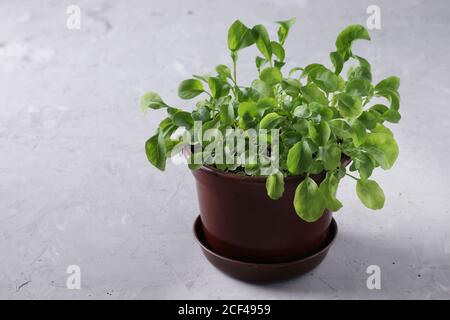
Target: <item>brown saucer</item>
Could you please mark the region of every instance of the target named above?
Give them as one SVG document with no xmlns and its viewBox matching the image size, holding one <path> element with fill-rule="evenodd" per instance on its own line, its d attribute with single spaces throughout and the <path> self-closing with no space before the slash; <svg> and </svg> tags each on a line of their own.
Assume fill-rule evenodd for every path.
<svg viewBox="0 0 450 320">
<path fill-rule="evenodd" d="M 327 254 L 329 249 L 336 239 L 338 229 L 335 221 L 333 218 L 330 226 L 328 238 L 326 243 L 322 249 L 312 255 L 288 262 L 276 263 L 259 263 L 245 262 L 233 259 L 220 255 L 209 248 L 204 238 L 202 223 L 199 215 L 194 223 L 193 229 L 195 236 L 201 247 L 204 254 L 210 263 L 226 274 L 237 279 L 249 282 L 272 282 L 286 280 L 303 274 L 311 270 L 321 263 Z"/>
</svg>

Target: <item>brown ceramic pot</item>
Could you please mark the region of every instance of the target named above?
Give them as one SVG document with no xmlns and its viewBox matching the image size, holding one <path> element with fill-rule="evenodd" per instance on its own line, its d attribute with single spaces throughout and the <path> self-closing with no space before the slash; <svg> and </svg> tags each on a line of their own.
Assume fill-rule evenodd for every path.
<svg viewBox="0 0 450 320">
<path fill-rule="evenodd" d="M 331 213 L 327 209 L 318 221 L 311 223 L 304 221 L 296 214 L 293 204 L 295 190 L 299 183 L 303 180 L 303 176 L 285 177 L 285 189 L 283 197 L 278 200 L 272 200 L 267 196 L 264 177 L 239 176 L 235 174 L 223 172 L 212 167 L 204 166 L 193 172 L 196 181 L 200 210 L 200 215 L 206 242 L 210 248 L 221 255 L 242 261 L 268 263 L 287 262 L 313 254 L 321 249 L 325 244 L 332 217 Z M 324 173 L 311 176 L 318 184 L 324 179 Z"/>
</svg>

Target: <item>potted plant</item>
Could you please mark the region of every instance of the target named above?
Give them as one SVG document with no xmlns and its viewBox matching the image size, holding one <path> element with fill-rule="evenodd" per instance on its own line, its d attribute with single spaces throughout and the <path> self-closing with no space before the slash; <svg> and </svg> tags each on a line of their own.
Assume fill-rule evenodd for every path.
<svg viewBox="0 0 450 320">
<path fill-rule="evenodd" d="M 313 260 L 303 271 L 308 270 L 321 261 L 337 230 L 331 231 L 332 213 L 343 207 L 335 195 L 340 180 L 347 175 L 356 181 L 356 194 L 366 207 L 377 210 L 383 208 L 385 196 L 378 184 L 370 178 L 374 168 L 390 169 L 398 157 L 398 147 L 391 131 L 385 126 L 386 122 L 396 123 L 400 120 L 399 107 L 399 77 L 389 77 L 373 85 L 371 67 L 367 60 L 353 53 L 351 44 L 358 39 L 371 40 L 367 31 L 362 25 L 350 25 L 339 34 L 336 41 L 336 50 L 330 53 L 331 69 L 319 63 L 293 68 L 286 73 L 284 44 L 295 19 L 278 22 L 277 40 L 271 40 L 265 26 L 259 25 L 249 28 L 239 21 L 235 21 L 228 30 L 228 46 L 230 50 L 232 66 L 217 65 L 214 75 L 195 75 L 190 79 L 182 81 L 178 89 L 179 98 L 190 99 L 203 95 L 191 113 L 168 105 L 154 92 L 145 93 L 140 102 L 143 109 L 165 109 L 168 115 L 160 124 L 155 135 L 149 138 L 145 145 L 147 159 L 160 170 L 165 170 L 166 159 L 183 149 L 196 181 L 200 208 L 200 218 L 197 223 L 196 232 L 201 234 L 201 241 L 209 259 L 226 272 L 229 264 L 238 264 L 248 270 L 233 275 L 246 279 L 252 279 L 253 271 L 279 266 L 278 278 L 297 273 L 288 271 L 287 267 L 300 267 L 293 262 Z M 248 85 L 238 84 L 237 63 L 240 50 L 254 45 L 261 54 L 254 59 L 258 77 Z M 371 103 L 373 97 L 383 98 L 387 104 Z M 347 76 L 341 76 L 345 63 L 347 70 Z M 178 128 L 184 128 L 184 133 L 176 135 Z"/>
</svg>

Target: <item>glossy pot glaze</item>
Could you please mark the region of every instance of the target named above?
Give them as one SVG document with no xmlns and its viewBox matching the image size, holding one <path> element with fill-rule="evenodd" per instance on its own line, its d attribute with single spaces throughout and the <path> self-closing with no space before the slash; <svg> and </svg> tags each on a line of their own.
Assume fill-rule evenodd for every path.
<svg viewBox="0 0 450 320">
<path fill-rule="evenodd" d="M 265 177 L 242 176 L 224 172 L 208 166 L 204 166 L 192 173 L 196 180 L 201 220 L 203 225 L 205 241 L 215 251 L 224 256 L 243 261 L 267 263 L 285 262 L 308 256 L 320 250 L 325 244 L 332 217 L 331 213 L 327 209 L 318 221 L 311 223 L 304 221 L 296 214 L 293 204 L 295 190 L 304 177 L 300 176 L 285 177 L 285 189 L 283 197 L 278 200 L 271 200 L 267 195 L 265 185 Z M 324 173 L 310 176 L 319 184 L 324 178 Z"/>
</svg>

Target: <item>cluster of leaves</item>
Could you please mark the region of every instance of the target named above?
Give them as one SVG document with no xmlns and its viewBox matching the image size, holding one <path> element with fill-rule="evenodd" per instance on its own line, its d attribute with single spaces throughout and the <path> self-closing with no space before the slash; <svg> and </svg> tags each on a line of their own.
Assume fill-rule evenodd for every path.
<svg viewBox="0 0 450 320">
<path fill-rule="evenodd" d="M 398 147 L 391 131 L 385 126 L 385 122 L 396 123 L 400 120 L 399 107 L 399 77 L 389 77 L 373 86 L 371 67 L 368 61 L 352 52 L 352 43 L 357 39 L 371 40 L 367 31 L 362 25 L 350 25 L 339 34 L 336 41 L 336 50 L 330 53 L 332 69 L 317 63 L 295 68 L 284 74 L 285 56 L 284 42 L 295 19 L 278 22 L 277 41 L 271 40 L 265 26 L 259 25 L 249 28 L 239 21 L 235 21 L 228 30 L 228 46 L 231 52 L 232 68 L 225 65 L 217 65 L 214 75 L 195 76 L 179 84 L 178 93 L 181 99 L 191 99 L 205 93 L 206 99 L 198 101 L 194 112 L 187 112 L 167 105 L 158 94 L 151 92 L 144 95 L 140 103 L 143 108 L 159 109 L 165 108 L 169 115 L 160 124 L 156 134 L 146 142 L 146 152 L 149 162 L 164 171 L 167 156 L 178 141 L 171 138 L 172 133 L 180 126 L 192 132 L 194 121 L 201 121 L 203 129 L 216 128 L 224 132 L 228 128 L 239 128 L 245 131 L 251 129 L 278 129 L 280 136 L 280 170 L 267 176 L 266 184 L 268 196 L 275 200 L 283 196 L 284 188 L 284 178 L 289 175 L 304 175 L 295 193 L 294 207 L 298 215 L 306 221 L 313 222 L 320 218 L 326 208 L 336 212 L 343 206 L 336 196 L 336 190 L 341 178 L 348 175 L 356 180 L 356 193 L 364 205 L 372 209 L 382 209 L 385 200 L 384 193 L 377 183 L 369 178 L 376 167 L 387 169 L 392 167 L 398 155 Z M 261 55 L 256 57 L 255 63 L 259 76 L 248 87 L 237 84 L 236 69 L 239 51 L 255 44 Z M 218 169 L 238 174 L 261 175 L 264 164 L 262 160 L 256 163 L 240 164 L 215 164 Z M 352 160 L 348 170 L 358 173 L 359 177 L 349 174 L 341 162 L 344 157 Z M 325 171 L 325 179 L 318 185 L 311 176 Z M 384 98 L 386 104 L 370 104 L 372 97 Z M 341 74 L 345 63 L 351 63 L 345 80 Z M 196 165 L 190 165 L 191 169 L 197 169 Z"/>
</svg>

